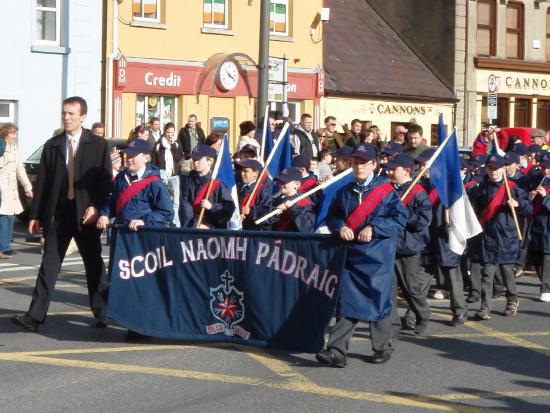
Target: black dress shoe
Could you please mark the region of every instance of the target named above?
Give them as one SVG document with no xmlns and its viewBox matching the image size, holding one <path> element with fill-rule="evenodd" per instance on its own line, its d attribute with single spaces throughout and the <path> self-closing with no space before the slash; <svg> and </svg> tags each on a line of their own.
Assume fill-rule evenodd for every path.
<svg viewBox="0 0 550 413">
<path fill-rule="evenodd" d="M 16 255 L 17 253 L 16 251 L 9 249 L 11 250 L 5 251 L 4 250 L 4 254 L 11 256 Z"/>
<path fill-rule="evenodd" d="M 469 303 L 475 303 L 480 301 L 480 297 L 474 294 L 475 295 L 470 295 L 466 298 L 466 302 Z"/>
<path fill-rule="evenodd" d="M 468 313 L 462 313 L 464 314 L 454 315 L 450 323 L 451 326 L 459 326 L 464 324 L 466 320 L 467 314 Z"/>
<path fill-rule="evenodd" d="M 390 360 L 392 354 L 386 351 L 378 351 L 376 352 L 375 352 L 371 360 L 373 364 L 383 364 Z"/>
<path fill-rule="evenodd" d="M 332 350 L 327 350 L 316 354 L 316 358 L 320 363 L 329 365 L 340 368 L 346 367 L 347 361 L 345 356 L 338 356 Z"/>
<path fill-rule="evenodd" d="M 23 327 L 24 330 L 30 332 L 37 332 L 39 323 L 34 319 L 28 315 L 24 314 L 25 315 L 18 315 L 14 316 L 11 318 L 12 322 L 18 326 Z"/>
<path fill-rule="evenodd" d="M 416 324 L 414 330 L 416 336 L 419 337 L 424 337 L 427 335 L 426 332 L 427 327 L 428 323 L 427 321 L 423 321 L 421 322 Z"/>
<path fill-rule="evenodd" d="M 148 339 L 150 338 L 150 336 L 144 335 L 134 331 L 130 330 L 128 330 L 124 337 L 125 340 L 130 341 L 136 341 Z"/>
<path fill-rule="evenodd" d="M 416 322 L 413 320 L 407 317 L 403 317 L 402 316 L 401 321 L 402 330 L 414 330 L 415 328 Z"/>
</svg>

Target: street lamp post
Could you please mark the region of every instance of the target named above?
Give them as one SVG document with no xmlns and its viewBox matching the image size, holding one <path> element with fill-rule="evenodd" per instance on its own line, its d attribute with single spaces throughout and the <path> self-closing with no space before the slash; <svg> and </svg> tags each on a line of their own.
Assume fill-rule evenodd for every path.
<svg viewBox="0 0 550 413">
<path fill-rule="evenodd" d="M 270 22 L 270 8 L 271 0 L 261 0 L 260 23 L 259 51 L 258 72 L 258 91 L 256 109 L 256 123 L 259 123 L 264 115 L 264 111 L 268 101 L 269 60 L 269 48 L 270 30 L 269 26 Z"/>
</svg>

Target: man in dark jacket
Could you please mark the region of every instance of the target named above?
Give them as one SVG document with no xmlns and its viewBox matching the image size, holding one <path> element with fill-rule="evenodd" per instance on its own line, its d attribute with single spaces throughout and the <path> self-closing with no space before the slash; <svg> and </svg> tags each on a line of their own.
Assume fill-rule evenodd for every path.
<svg viewBox="0 0 550 413">
<path fill-rule="evenodd" d="M 293 143 L 294 151 L 296 154 L 308 156 L 311 159 L 318 156 L 320 149 L 319 139 L 313 130 L 313 119 L 310 114 L 304 113 L 300 119 L 300 125 L 294 128 L 294 136 Z"/>
<path fill-rule="evenodd" d="M 354 180 L 338 191 L 329 210 L 326 222 L 332 233 L 337 234 L 348 246 L 348 253 L 344 271 L 341 280 L 341 291 L 337 307 L 337 320 L 335 326 L 331 329 L 326 351 L 316 354 L 317 361 L 336 367 L 345 367 L 347 363 L 347 352 L 349 344 L 359 320 L 370 321 L 371 340 L 374 353 L 372 362 L 377 364 L 388 362 L 393 351 L 391 315 L 395 285 L 393 278 L 394 259 L 398 235 L 405 228 L 408 214 L 393 187 L 386 179 L 375 175 L 376 163 L 376 150 L 370 145 L 364 145 L 352 152 Z"/>
<path fill-rule="evenodd" d="M 90 305 L 95 318 L 97 327 L 106 327 L 106 301 L 108 285 L 104 263 L 101 254 L 100 232 L 95 225 L 98 215 L 98 211 L 108 198 L 111 184 L 111 160 L 106 140 L 93 134 L 82 126 L 87 114 L 87 105 L 85 100 L 80 97 L 71 97 L 63 101 L 62 112 L 64 131 L 50 139 L 45 143 L 37 176 L 37 186 L 30 213 L 29 230 L 30 234 L 37 234 L 42 226 L 45 241 L 43 257 L 29 310 L 25 315 L 14 315 L 13 322 L 28 331 L 37 332 L 38 324 L 44 322 L 58 275 L 71 238 L 75 239 L 84 263 L 88 287 Z"/>
<path fill-rule="evenodd" d="M 507 197 L 506 183 L 504 179 L 505 169 L 504 159 L 497 155 L 491 155 L 486 161 L 487 178 L 469 193 L 472 205 L 477 214 L 484 231 L 479 240 L 478 245 L 482 260 L 481 291 L 481 309 L 476 315 L 477 320 L 487 320 L 491 318 L 491 314 L 493 287 L 493 279 L 496 267 L 499 266 L 506 292 L 507 303 L 504 314 L 508 316 L 516 315 L 519 303 L 513 268 L 519 255 L 520 244 L 511 209 L 519 207 L 519 212 L 524 215 L 532 214 L 532 206 L 527 194 L 511 181 L 507 181 L 511 192 L 511 199 Z"/>
<path fill-rule="evenodd" d="M 432 208 L 425 189 L 417 182 L 402 201 L 408 210 L 408 218 L 405 230 L 400 233 L 397 242 L 395 265 L 395 276 L 410 309 L 415 316 L 415 320 L 405 317 L 402 324 L 405 329 L 414 329 L 416 335 L 421 336 L 425 334 L 431 312 L 427 299 L 432 276 L 426 273 L 421 266 L 421 253 L 426 247 L 429 241 L 429 227 L 432 215 Z M 385 166 L 388 171 L 389 178 L 400 198 L 408 191 L 412 181 L 411 174 L 414 169 L 414 160 L 406 154 L 397 154 Z M 395 316 L 398 317 L 396 305 L 394 306 Z"/>
<path fill-rule="evenodd" d="M 217 179 L 210 182 L 212 177 L 212 170 L 217 153 L 215 149 L 206 145 L 197 145 L 191 154 L 193 161 L 194 170 L 185 178 L 182 184 L 182 191 L 180 199 L 180 207 L 179 211 L 180 219 L 180 223 L 182 227 L 196 227 L 205 229 L 210 228 L 227 229 L 227 225 L 235 209 L 234 202 L 228 189 L 223 182 Z M 198 226 L 202 208 L 204 211 L 203 221 Z"/>
<path fill-rule="evenodd" d="M 206 139 L 206 136 L 202 128 L 198 127 L 197 122 L 197 115 L 191 114 L 188 118 L 188 123 L 182 128 L 180 130 L 177 138 L 181 145 L 184 153 L 185 159 L 191 158 L 191 153 L 196 146 L 204 144 Z"/>
</svg>

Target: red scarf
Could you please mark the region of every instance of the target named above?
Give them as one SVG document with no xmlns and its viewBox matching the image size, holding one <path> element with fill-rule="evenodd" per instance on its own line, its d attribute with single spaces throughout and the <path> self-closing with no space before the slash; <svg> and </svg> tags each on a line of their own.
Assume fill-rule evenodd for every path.
<svg viewBox="0 0 550 413">
<path fill-rule="evenodd" d="M 208 181 L 201 189 L 193 202 L 193 208 L 196 214 L 199 214 L 201 209 L 200 202 L 205 198 L 208 188 L 210 181 Z M 221 182 L 217 179 L 215 179 L 212 183 L 211 193 L 215 192 Z"/>
<path fill-rule="evenodd" d="M 424 188 L 419 184 L 417 183 L 410 191 L 402 202 L 406 206 L 408 206 L 410 202 L 414 199 L 416 195 L 422 192 L 426 192 Z"/>
<path fill-rule="evenodd" d="M 308 177 L 301 183 L 300 190 L 301 193 L 304 193 L 317 186 L 319 182 L 316 178 L 312 177 Z"/>
<path fill-rule="evenodd" d="M 393 186 L 390 184 L 382 184 L 372 190 L 350 215 L 346 221 L 347 226 L 354 231 L 380 204 L 387 194 L 394 190 Z"/>
<path fill-rule="evenodd" d="M 502 206 L 507 195 L 506 192 L 506 187 L 505 183 L 503 183 L 498 189 L 493 198 L 490 202 L 488 206 L 481 212 L 479 219 L 480 224 L 484 225 L 493 218 L 498 211 Z M 512 190 L 515 186 L 514 181 L 508 181 L 510 190 Z"/>
<path fill-rule="evenodd" d="M 120 212 L 128 203 L 128 202 L 138 194 L 150 183 L 159 179 L 159 176 L 153 175 L 142 179 L 131 182 L 128 187 L 123 190 L 120 194 L 116 201 L 115 206 L 115 213 L 117 217 Z"/>
<path fill-rule="evenodd" d="M 277 231 L 286 231 L 292 222 L 292 217 L 288 211 L 284 211 L 280 216 L 279 220 L 276 224 L 274 230 Z M 303 208 L 307 206 L 312 205 L 311 201 L 307 198 L 304 198 L 295 204 L 299 206 L 297 207 Z"/>
<path fill-rule="evenodd" d="M 436 188 L 433 188 L 430 192 L 428 197 L 429 197 L 430 202 L 432 205 L 433 206 L 439 202 L 439 194 Z"/>
<path fill-rule="evenodd" d="M 264 182 L 260 183 L 251 200 L 249 206 L 251 209 L 254 205 L 256 201 L 258 196 L 264 187 Z M 243 197 L 241 205 L 241 209 L 246 205 L 251 194 L 255 187 L 251 187 L 251 191 Z"/>
</svg>

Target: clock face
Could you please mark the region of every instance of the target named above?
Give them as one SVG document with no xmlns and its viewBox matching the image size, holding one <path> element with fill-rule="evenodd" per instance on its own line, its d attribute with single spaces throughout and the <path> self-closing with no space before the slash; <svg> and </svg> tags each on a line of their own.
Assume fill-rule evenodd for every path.
<svg viewBox="0 0 550 413">
<path fill-rule="evenodd" d="M 239 74 L 238 69 L 235 63 L 230 61 L 226 61 L 228 62 L 224 62 L 220 68 L 218 78 L 218 85 L 222 90 L 229 91 L 236 87 L 239 79 Z"/>
</svg>

